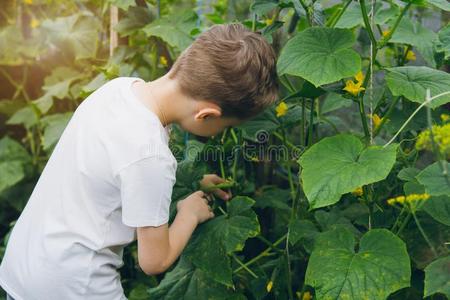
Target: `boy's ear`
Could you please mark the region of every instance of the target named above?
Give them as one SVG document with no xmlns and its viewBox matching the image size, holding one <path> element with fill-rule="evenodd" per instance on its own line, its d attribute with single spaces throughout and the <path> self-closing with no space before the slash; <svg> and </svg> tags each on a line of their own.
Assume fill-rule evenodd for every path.
<svg viewBox="0 0 450 300">
<path fill-rule="evenodd" d="M 199 110 L 194 117 L 196 121 L 197 120 L 205 120 L 211 118 L 216 118 L 221 117 L 222 114 L 220 109 L 219 108 L 211 107 L 207 107 Z"/>
</svg>

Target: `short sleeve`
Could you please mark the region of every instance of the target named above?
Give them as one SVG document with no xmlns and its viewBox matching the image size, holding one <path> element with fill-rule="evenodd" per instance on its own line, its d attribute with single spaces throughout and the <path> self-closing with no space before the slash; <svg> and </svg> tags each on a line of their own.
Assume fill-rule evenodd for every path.
<svg viewBox="0 0 450 300">
<path fill-rule="evenodd" d="M 120 183 L 122 211 L 122 222 L 126 225 L 132 227 L 159 226 L 168 222 L 169 218 L 169 210 L 171 201 L 172 189 L 175 182 L 175 169 L 173 163 L 170 159 L 158 156 L 152 156 L 134 162 L 120 170 L 117 175 Z"/>
</svg>

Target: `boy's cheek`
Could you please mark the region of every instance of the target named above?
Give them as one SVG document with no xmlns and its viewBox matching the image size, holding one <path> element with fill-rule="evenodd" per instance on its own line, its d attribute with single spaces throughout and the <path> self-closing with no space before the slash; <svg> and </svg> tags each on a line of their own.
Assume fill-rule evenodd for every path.
<svg viewBox="0 0 450 300">
<path fill-rule="evenodd" d="M 207 121 L 199 121 L 191 124 L 181 124 L 182 129 L 196 135 L 203 137 L 208 137 L 216 135 L 221 132 L 225 129 L 225 126 L 218 124 L 211 123 Z"/>
</svg>

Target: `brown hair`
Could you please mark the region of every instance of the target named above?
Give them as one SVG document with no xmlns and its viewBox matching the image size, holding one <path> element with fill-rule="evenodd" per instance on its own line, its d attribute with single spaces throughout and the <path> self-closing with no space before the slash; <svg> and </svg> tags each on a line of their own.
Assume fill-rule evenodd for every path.
<svg viewBox="0 0 450 300">
<path fill-rule="evenodd" d="M 261 34 L 250 31 L 241 24 L 237 23 L 214 25 L 209 29 L 201 34 L 197 38 L 188 48 L 184 50 L 175 62 L 170 71 L 169 78 L 177 78 L 182 92 L 193 98 L 213 102 L 221 107 L 223 116 L 236 117 L 242 119 L 252 117 L 277 100 L 278 94 L 278 84 L 276 80 L 276 55 L 274 50 Z"/>
</svg>

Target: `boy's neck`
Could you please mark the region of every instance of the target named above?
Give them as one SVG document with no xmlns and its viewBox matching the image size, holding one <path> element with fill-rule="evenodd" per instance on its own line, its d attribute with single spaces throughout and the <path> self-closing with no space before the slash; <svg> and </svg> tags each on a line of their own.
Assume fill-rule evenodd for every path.
<svg viewBox="0 0 450 300">
<path fill-rule="evenodd" d="M 132 84 L 132 90 L 140 101 L 158 117 L 163 126 L 166 126 L 172 123 L 178 123 L 178 121 L 182 116 L 183 112 L 180 108 L 184 98 L 177 86 L 175 80 L 168 78 L 167 73 L 165 75 L 155 80 L 147 82 L 136 82 Z"/>
</svg>

